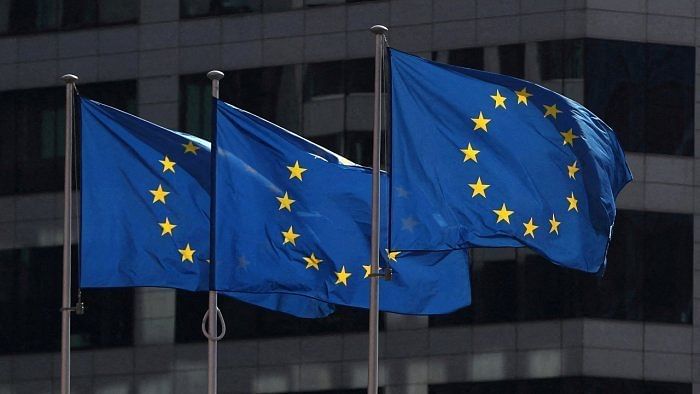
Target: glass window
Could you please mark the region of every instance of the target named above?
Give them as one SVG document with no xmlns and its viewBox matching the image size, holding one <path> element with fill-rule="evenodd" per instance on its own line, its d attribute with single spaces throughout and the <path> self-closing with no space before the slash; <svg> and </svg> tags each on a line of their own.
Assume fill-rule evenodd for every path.
<svg viewBox="0 0 700 394">
<path fill-rule="evenodd" d="M 44 247 L 0 251 L 0 324 L 3 328 L 0 332 L 0 353 L 52 352 L 60 349 L 60 326 L 61 315 L 59 311 L 61 301 L 62 247 Z M 83 315 L 72 315 L 72 348 L 87 348 L 130 345 L 133 341 L 133 289 L 87 289 L 82 292 L 87 312 Z M 73 283 L 78 283 L 78 248 L 74 248 Z M 78 291 L 74 290 L 73 301 Z"/>
<path fill-rule="evenodd" d="M 337 390 L 327 390 L 315 391 L 293 392 L 294 394 L 363 394 L 368 391 L 365 389 L 339 389 L 341 390 L 335 389 Z M 378 394 L 384 394 L 384 387 L 378 387 Z"/>
<path fill-rule="evenodd" d="M 641 152 L 693 156 L 694 146 L 694 103 L 695 49 L 691 47 L 592 39 L 587 39 L 585 54 L 585 100 L 588 107 L 610 125 L 617 133 L 625 150 Z"/>
<path fill-rule="evenodd" d="M 63 186 L 63 167 L 65 120 L 65 88 L 44 88 L 28 90 L 0 92 L 0 120 L 8 137 L 0 147 L 0 167 L 3 174 L 8 174 L 0 186 L 0 194 L 29 193 L 61 190 Z M 78 91 L 87 97 L 132 113 L 136 112 L 136 81 L 122 81 L 96 84 L 78 85 Z"/>
<path fill-rule="evenodd" d="M 180 0 L 180 11 L 181 18 L 186 18 L 208 16 L 227 14 L 235 14 L 261 12 L 276 12 L 285 11 L 307 7 L 314 7 L 343 4 L 344 3 L 354 3 L 362 1 L 375 1 L 373 0 Z"/>
<path fill-rule="evenodd" d="M 7 15 L 8 19 L 4 21 L 0 18 L 0 33 L 18 34 L 31 33 L 65 29 L 65 30 L 121 23 L 132 23 L 138 21 L 139 11 L 139 0 L 24 0 L 7 0 L 0 4 L 0 15 Z"/>
<path fill-rule="evenodd" d="M 513 44 L 511 45 L 503 45 L 498 47 L 499 63 L 499 67 L 500 73 L 518 78 L 524 78 L 525 74 L 525 44 Z"/>
<path fill-rule="evenodd" d="M 497 394 L 504 393 L 527 394 L 533 393 L 542 394 L 578 394 L 582 393 L 589 394 L 615 393 L 620 394 L 690 394 L 692 390 L 692 385 L 688 383 L 672 383 L 610 378 L 584 377 L 569 377 L 565 378 L 520 380 L 482 382 L 454 383 L 434 385 L 429 385 L 428 394 Z"/>
<path fill-rule="evenodd" d="M 474 69 L 483 70 L 484 68 L 484 50 L 480 47 L 475 48 L 466 48 L 432 52 L 432 60 L 462 67 L 466 67 Z"/>
<path fill-rule="evenodd" d="M 93 26 L 97 24 L 97 14 L 98 14 L 96 2 L 91 0 L 63 0 L 62 21 L 62 26 L 68 29 L 73 29 L 88 26 Z"/>
<path fill-rule="evenodd" d="M 132 22 L 136 22 L 138 19 L 140 11 L 139 2 L 138 0 L 125 1 L 121 0 L 98 0 L 98 19 L 101 24 L 112 24 Z"/>
<path fill-rule="evenodd" d="M 555 41 L 546 41 L 538 43 L 538 51 L 540 71 L 540 79 L 544 81 L 553 80 L 560 80 L 572 78 L 581 78 L 583 75 L 582 69 L 583 51 L 583 40 L 557 40 Z"/>
<path fill-rule="evenodd" d="M 253 69 L 239 70 L 227 74 L 226 81 L 221 88 L 221 97 L 228 102 L 273 122 L 292 131 L 298 131 L 300 127 L 300 95 L 301 87 L 298 74 L 298 66 L 288 65 Z"/>
<path fill-rule="evenodd" d="M 212 113 L 211 102 L 211 82 L 200 74 L 195 75 L 190 75 L 181 77 L 180 86 L 180 97 L 179 101 L 180 111 L 180 130 L 207 139 L 211 139 L 212 122 L 211 117 Z M 224 99 L 223 95 L 219 96 Z"/>
<path fill-rule="evenodd" d="M 220 98 L 227 102 L 293 131 L 298 131 L 300 127 L 299 100 L 300 85 L 295 65 L 229 71 L 225 73 L 225 78 L 220 85 Z M 212 116 L 211 101 L 211 82 L 201 74 L 181 76 L 180 91 L 180 130 L 208 139 L 211 138 Z"/>
</svg>

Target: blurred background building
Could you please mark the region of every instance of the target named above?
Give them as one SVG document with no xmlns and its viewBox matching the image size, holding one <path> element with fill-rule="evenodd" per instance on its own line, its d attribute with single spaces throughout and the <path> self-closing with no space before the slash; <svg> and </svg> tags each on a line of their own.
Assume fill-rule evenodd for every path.
<svg viewBox="0 0 700 394">
<path fill-rule="evenodd" d="M 700 91 L 696 86 L 696 45 L 700 44 L 700 3 L 692 0 L 375 0 L 0 0 L 0 393 L 58 393 L 60 329 L 64 91 L 59 75 L 77 73 L 79 93 L 175 129 L 210 137 L 210 88 L 205 73 L 214 67 L 227 73 L 221 84 L 221 98 L 287 127 L 359 163 L 370 163 L 374 40 L 367 28 L 377 23 L 388 26 L 391 46 L 443 62 L 503 73 L 535 81 L 584 103 L 617 131 L 636 179 L 618 198 L 620 212 L 603 279 L 559 268 L 526 250 L 473 250 L 473 306 L 449 315 L 430 317 L 382 315 L 380 382 L 384 393 L 700 393 L 700 256 L 694 229 L 700 222 L 700 160 L 696 159 L 696 108 Z M 207 295 L 163 289 L 83 290 L 88 313 L 73 318 L 73 393 L 200 393 L 206 390 L 206 343 L 199 329 Z M 219 349 L 220 393 L 361 393 L 365 391 L 368 312 L 342 308 L 333 316 L 319 320 L 297 319 L 219 297 L 229 330 Z"/>
</svg>

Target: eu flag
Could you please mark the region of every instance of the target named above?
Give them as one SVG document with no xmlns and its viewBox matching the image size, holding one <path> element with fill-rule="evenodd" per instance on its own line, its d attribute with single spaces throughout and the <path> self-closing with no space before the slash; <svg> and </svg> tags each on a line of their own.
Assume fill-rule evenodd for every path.
<svg viewBox="0 0 700 394">
<path fill-rule="evenodd" d="M 538 85 L 511 77 L 437 63 L 390 49 L 392 114 L 391 149 L 391 194 L 392 248 L 404 250 L 447 250 L 471 247 L 529 246 L 557 264 L 589 272 L 598 272 L 604 265 L 616 212 L 615 197 L 632 178 L 615 133 L 600 119 L 578 103 Z"/>
<path fill-rule="evenodd" d="M 194 291 L 210 290 L 210 207 L 210 146 L 208 142 L 187 134 L 175 132 L 102 104 L 81 98 L 80 105 L 82 138 L 81 219 L 81 260 L 80 281 L 81 287 L 130 287 L 143 286 L 176 288 Z M 233 290 L 223 294 L 257 305 L 285 312 L 292 310 L 296 313 L 309 316 L 326 316 L 333 308 L 324 302 L 291 294 L 260 294 L 238 293 Z"/>
<path fill-rule="evenodd" d="M 371 181 L 371 170 L 357 165 L 265 120 L 218 100 L 216 106 L 217 124 L 215 170 L 216 283 L 219 289 L 235 289 L 240 292 L 275 294 L 296 294 L 329 303 L 367 308 L 369 304 Z M 380 282 L 380 310 L 411 314 L 447 313 L 470 303 L 467 256 L 465 251 L 421 253 L 387 249 L 382 251 L 381 266 L 393 268 L 393 280 Z M 383 183 L 386 190 L 387 180 L 384 176 Z"/>
</svg>

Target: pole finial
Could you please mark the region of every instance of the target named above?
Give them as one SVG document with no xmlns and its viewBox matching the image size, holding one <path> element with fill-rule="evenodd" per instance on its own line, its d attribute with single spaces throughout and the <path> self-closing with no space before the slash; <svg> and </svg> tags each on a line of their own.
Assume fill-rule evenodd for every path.
<svg viewBox="0 0 700 394">
<path fill-rule="evenodd" d="M 60 79 L 64 81 L 67 84 L 74 83 L 79 79 L 78 76 L 77 76 L 73 74 L 64 74 Z"/>
<path fill-rule="evenodd" d="M 216 70 L 212 70 L 207 73 L 207 77 L 211 80 L 220 80 L 224 78 L 224 73 L 220 71 Z"/>
<path fill-rule="evenodd" d="M 382 25 L 375 25 L 370 28 L 370 30 L 371 32 L 378 35 L 381 34 L 385 34 L 388 32 L 388 28 Z"/>
</svg>

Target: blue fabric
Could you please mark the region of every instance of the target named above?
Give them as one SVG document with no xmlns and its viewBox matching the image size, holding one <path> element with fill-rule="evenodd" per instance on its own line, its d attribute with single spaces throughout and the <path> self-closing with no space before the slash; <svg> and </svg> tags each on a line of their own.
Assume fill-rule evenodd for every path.
<svg viewBox="0 0 700 394">
<path fill-rule="evenodd" d="M 210 146 L 208 142 L 186 134 L 172 131 L 97 102 L 81 98 L 82 153 L 81 206 L 81 255 L 80 286 L 85 287 L 127 287 L 144 286 L 178 288 L 193 291 L 209 291 L 210 203 Z M 321 317 L 333 312 L 332 305 L 312 299 L 291 294 L 258 294 L 238 293 L 232 290 L 223 294 L 257 305 L 306 317 Z M 164 197 L 165 203 L 156 200 L 150 190 L 157 190 L 159 185 L 168 194 Z M 165 223 L 166 216 L 169 223 L 177 226 L 165 235 L 159 223 Z M 194 252 L 191 260 L 184 260 L 179 250 L 186 250 L 188 245 Z M 173 171 L 164 169 L 165 156 L 173 163 Z M 186 152 L 184 146 L 191 143 L 196 147 L 196 153 Z"/>
<path fill-rule="evenodd" d="M 254 115 L 218 100 L 217 105 L 216 168 L 216 205 L 215 216 L 216 238 L 216 281 L 218 289 L 252 293 L 295 294 L 335 304 L 368 308 L 370 279 L 365 278 L 364 264 L 369 267 L 371 195 L 371 170 L 357 165 Z M 392 281 L 380 281 L 380 310 L 416 314 L 447 313 L 470 303 L 467 252 L 461 250 L 452 252 L 415 253 L 401 252 L 395 261 L 388 261 L 386 252 L 382 252 L 381 266 L 394 268 Z M 295 242 L 284 243 L 286 231 Z M 352 274 L 343 281 L 338 282 L 344 272 Z M 382 181 L 386 193 L 388 184 L 384 175 Z M 284 203 L 285 196 L 296 201 Z M 298 175 L 292 171 L 298 162 Z M 385 236 L 382 246 L 388 244 Z M 387 223 L 385 214 L 382 223 Z"/>
<path fill-rule="evenodd" d="M 578 103 L 538 85 L 511 77 L 436 63 L 392 49 L 390 53 L 392 89 L 391 172 L 391 248 L 403 250 L 448 250 L 472 247 L 528 246 L 557 264 L 589 272 L 599 272 L 603 268 L 616 214 L 615 197 L 632 178 L 616 135 L 604 122 Z M 539 226 L 528 235 L 525 223 Z"/>
</svg>

